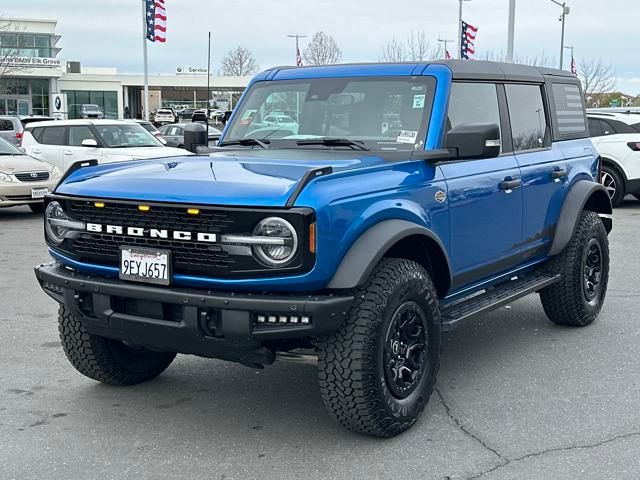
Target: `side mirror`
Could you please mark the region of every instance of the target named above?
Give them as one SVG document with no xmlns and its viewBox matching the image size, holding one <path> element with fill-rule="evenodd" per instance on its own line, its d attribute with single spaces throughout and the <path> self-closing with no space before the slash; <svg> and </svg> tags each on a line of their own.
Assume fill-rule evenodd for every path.
<svg viewBox="0 0 640 480">
<path fill-rule="evenodd" d="M 94 139 L 84 139 L 83 141 L 82 139 L 81 145 L 84 147 L 94 147 L 92 148 L 98 147 L 97 141 Z"/>
<path fill-rule="evenodd" d="M 160 137 L 156 137 L 163 145 L 167 145 L 167 141 L 164 138 Z"/>
<path fill-rule="evenodd" d="M 454 155 L 457 159 L 492 158 L 499 156 L 501 147 L 500 130 L 498 124 L 463 124 L 455 127 L 447 133 L 445 139 L 445 147 L 448 149 L 455 149 Z"/>
</svg>

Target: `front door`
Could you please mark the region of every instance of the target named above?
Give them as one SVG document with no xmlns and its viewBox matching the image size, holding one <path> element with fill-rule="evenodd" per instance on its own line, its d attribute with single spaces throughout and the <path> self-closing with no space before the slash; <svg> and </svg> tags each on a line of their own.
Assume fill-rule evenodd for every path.
<svg viewBox="0 0 640 480">
<path fill-rule="evenodd" d="M 523 202 L 522 189 L 518 184 L 521 180 L 521 173 L 515 156 L 511 153 L 502 153 L 498 158 L 470 160 L 444 163 L 440 166 L 447 184 L 450 213 L 450 255 L 454 278 L 454 289 L 458 289 L 507 271 L 520 263 L 520 253 L 522 234 L 522 208 Z M 491 83 L 453 83 L 448 112 L 448 129 L 462 124 L 479 123 L 493 123 L 501 126 L 503 132 L 505 119 L 501 118 L 498 97 L 498 86 Z M 512 182 L 513 188 L 506 188 L 507 182 Z"/>
</svg>

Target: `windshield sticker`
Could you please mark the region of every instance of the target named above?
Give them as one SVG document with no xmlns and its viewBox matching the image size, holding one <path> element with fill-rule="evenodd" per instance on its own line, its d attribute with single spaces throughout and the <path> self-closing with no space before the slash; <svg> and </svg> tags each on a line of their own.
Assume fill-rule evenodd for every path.
<svg viewBox="0 0 640 480">
<path fill-rule="evenodd" d="M 425 94 L 417 94 L 419 95 L 414 95 L 413 100 L 413 108 L 416 109 L 420 109 L 424 107 L 425 99 Z"/>
<path fill-rule="evenodd" d="M 416 131 L 410 131 L 400 130 L 400 131 L 396 140 L 397 143 L 400 143 L 415 144 L 417 137 L 418 132 Z"/>
</svg>

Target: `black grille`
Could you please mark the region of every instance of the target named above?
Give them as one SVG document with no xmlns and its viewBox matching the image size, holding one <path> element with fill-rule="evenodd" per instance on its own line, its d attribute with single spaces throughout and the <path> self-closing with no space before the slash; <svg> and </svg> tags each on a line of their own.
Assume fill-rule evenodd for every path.
<svg viewBox="0 0 640 480">
<path fill-rule="evenodd" d="M 44 181 L 49 179 L 49 172 L 30 172 L 16 173 L 14 174 L 17 179 L 22 182 L 27 182 Z"/>
<path fill-rule="evenodd" d="M 265 217 L 276 215 L 285 218 L 300 232 L 306 232 L 313 217 L 312 212 L 307 209 L 279 210 L 193 206 L 199 210 L 197 215 L 188 214 L 187 210 L 192 206 L 184 205 L 150 203 L 148 212 L 140 211 L 138 203 L 106 200 L 81 200 L 56 198 L 72 218 L 83 222 L 114 226 L 143 228 L 147 233 L 151 229 L 197 233 L 215 233 L 219 238 L 224 234 L 250 235 L 258 222 Z M 249 247 L 231 249 L 219 243 L 211 243 L 152 238 L 124 235 L 107 234 L 106 229 L 101 232 L 83 232 L 55 247 L 81 261 L 119 267 L 120 251 L 122 246 L 136 246 L 170 251 L 172 256 L 172 272 L 178 274 L 217 277 L 252 275 L 256 273 L 271 275 L 280 274 L 284 271 L 297 271 L 310 269 L 315 261 L 315 256 L 304 256 L 306 238 L 301 238 L 300 255 L 288 266 L 280 270 L 268 269 L 262 265 L 252 256 Z M 96 207 L 95 202 L 102 203 L 102 207 Z"/>
</svg>

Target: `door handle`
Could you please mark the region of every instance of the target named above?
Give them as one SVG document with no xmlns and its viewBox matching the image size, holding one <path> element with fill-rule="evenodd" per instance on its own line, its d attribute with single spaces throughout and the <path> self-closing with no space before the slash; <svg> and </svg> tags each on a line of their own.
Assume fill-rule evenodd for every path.
<svg viewBox="0 0 640 480">
<path fill-rule="evenodd" d="M 68 150 L 64 150 L 63 153 L 65 155 L 72 155 L 73 153 L 73 152 Z"/>
<path fill-rule="evenodd" d="M 567 170 L 557 168 L 552 171 L 551 176 L 552 179 L 556 180 L 567 176 L 568 174 Z"/>
<path fill-rule="evenodd" d="M 36 154 L 40 154 L 41 152 L 41 150 L 39 149 L 33 149 L 32 152 Z"/>
<path fill-rule="evenodd" d="M 503 181 L 499 183 L 499 189 L 506 192 L 507 193 L 511 193 L 512 190 L 521 186 L 523 182 L 519 179 L 511 179 L 510 177 L 506 177 Z"/>
</svg>

